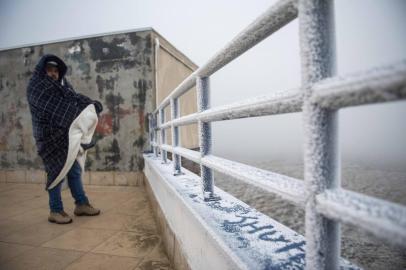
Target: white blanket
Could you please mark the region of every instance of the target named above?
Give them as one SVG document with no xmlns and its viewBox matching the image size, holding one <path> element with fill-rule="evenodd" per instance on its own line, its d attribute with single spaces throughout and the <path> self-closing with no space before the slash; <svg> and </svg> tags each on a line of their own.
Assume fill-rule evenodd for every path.
<svg viewBox="0 0 406 270">
<path fill-rule="evenodd" d="M 69 140 L 68 155 L 64 166 L 60 173 L 57 177 L 47 189 L 50 190 L 61 182 L 64 178 L 72 166 L 75 160 L 76 159 L 80 165 L 83 173 L 87 152 L 81 146 L 81 144 L 89 144 L 91 140 L 98 122 L 98 119 L 94 105 L 91 104 L 86 107 L 72 123 L 69 129 Z"/>
</svg>

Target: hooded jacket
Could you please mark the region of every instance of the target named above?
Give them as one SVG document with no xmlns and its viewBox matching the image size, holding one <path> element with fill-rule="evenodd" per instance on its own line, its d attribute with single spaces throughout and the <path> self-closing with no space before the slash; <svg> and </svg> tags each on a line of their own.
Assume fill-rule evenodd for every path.
<svg viewBox="0 0 406 270">
<path fill-rule="evenodd" d="M 67 67 L 61 59 L 54 55 L 47 55 L 43 56 L 36 66 L 27 88 L 27 97 L 32 118 L 33 134 L 37 148 L 37 152 L 43 161 L 47 176 L 46 189 L 50 189 L 57 185 L 65 176 L 75 160 L 80 156 L 79 162 L 83 172 L 86 152 L 80 145 L 82 143 L 89 144 L 97 123 L 97 116 L 103 109 L 101 103 L 81 94 L 77 93 L 65 78 Z M 45 69 L 47 61 L 53 61 L 57 63 L 59 73 L 59 77 L 57 81 L 48 76 Z"/>
</svg>

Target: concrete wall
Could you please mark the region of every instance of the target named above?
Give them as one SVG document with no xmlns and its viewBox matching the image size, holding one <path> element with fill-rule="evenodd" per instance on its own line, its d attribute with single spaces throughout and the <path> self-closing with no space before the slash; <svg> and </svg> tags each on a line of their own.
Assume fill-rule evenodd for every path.
<svg viewBox="0 0 406 270">
<path fill-rule="evenodd" d="M 147 136 L 145 121 L 146 113 L 152 111 L 154 107 L 154 61 L 152 36 L 150 31 L 130 33 L 82 39 L 35 46 L 4 51 L 0 51 L 0 98 L 3 103 L 0 110 L 1 118 L 0 146 L 1 168 L 8 169 L 41 168 L 41 162 L 36 153 L 36 149 L 32 134 L 31 118 L 26 98 L 26 88 L 28 81 L 37 62 L 43 54 L 52 53 L 62 58 L 66 63 L 68 67 L 67 77 L 78 92 L 82 93 L 94 99 L 100 100 L 104 106 L 95 135 L 98 142 L 95 148 L 89 151 L 86 165 L 88 169 L 102 171 L 135 171 L 143 169 L 142 154 Z"/>
<path fill-rule="evenodd" d="M 144 166 L 142 152 L 149 148 L 146 116 L 155 109 L 157 99 L 155 90 L 156 74 L 162 74 L 161 70 L 166 70 L 166 79 L 161 82 L 161 89 L 168 89 L 188 75 L 192 70 L 183 70 L 177 66 L 181 62 L 187 63 L 192 69 L 196 67 L 192 62 L 152 29 L 122 33 L 116 33 L 100 36 L 69 40 L 0 51 L 0 98 L 1 102 L 0 113 L 0 170 L 19 171 L 20 176 L 26 176 L 19 181 L 29 182 L 29 171 L 37 171 L 43 168 L 41 159 L 37 156 L 35 143 L 32 134 L 31 117 L 26 97 L 26 88 L 35 66 L 42 55 L 50 53 L 58 56 L 64 60 L 68 67 L 67 78 L 77 91 L 100 101 L 104 107 L 95 134 L 97 146 L 89 151 L 86 165 L 87 170 L 108 174 L 102 177 L 107 179 L 93 182 L 98 183 L 116 184 L 116 172 L 141 172 Z M 163 66 L 155 68 L 155 51 L 154 40 L 158 37 L 171 54 L 158 64 Z M 123 181 L 117 180 L 120 184 L 133 182 L 135 176 Z M 176 72 L 169 74 L 171 70 Z"/>
</svg>

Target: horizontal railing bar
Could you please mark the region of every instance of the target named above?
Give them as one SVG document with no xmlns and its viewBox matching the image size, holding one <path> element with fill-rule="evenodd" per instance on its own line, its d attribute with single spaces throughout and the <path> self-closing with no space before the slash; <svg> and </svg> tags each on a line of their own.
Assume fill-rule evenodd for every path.
<svg viewBox="0 0 406 270">
<path fill-rule="evenodd" d="M 194 113 L 178 118 L 174 119 L 170 124 L 172 124 L 175 126 L 180 126 L 192 124 L 197 122 L 198 120 L 198 115 L 202 114 L 200 113 Z"/>
<path fill-rule="evenodd" d="M 206 166 L 217 171 L 258 187 L 266 191 L 279 195 L 283 198 L 296 204 L 303 207 L 306 197 L 305 187 L 303 181 L 287 176 L 264 170 L 251 166 L 210 155 L 201 158 L 201 163 Z"/>
<path fill-rule="evenodd" d="M 166 129 L 171 127 L 173 123 L 174 126 L 180 126 L 192 124 L 197 122 L 198 121 L 197 118 L 196 118 L 199 113 L 194 113 L 178 118 L 177 118 L 171 121 L 169 121 L 163 124 L 160 128 Z"/>
<path fill-rule="evenodd" d="M 313 86 L 313 91 L 311 101 L 319 105 L 324 108 L 333 109 L 337 109 L 350 106 L 385 102 L 406 99 L 406 60 L 397 63 L 369 70 L 359 73 L 342 77 L 339 76 L 321 81 Z"/>
<path fill-rule="evenodd" d="M 300 112 L 302 105 L 302 92 L 296 89 L 295 90 L 285 91 L 257 97 L 234 103 L 209 109 L 200 113 L 193 113 L 167 122 L 160 127 L 163 128 L 169 128 L 172 124 L 175 126 L 181 126 L 195 123 L 199 120 L 206 122 L 228 120 L 251 117 L 263 116 L 267 115 L 287 113 Z"/>
<path fill-rule="evenodd" d="M 316 210 L 329 218 L 361 228 L 369 232 L 390 244 L 405 247 L 406 245 L 406 207 L 401 205 L 354 192 L 341 189 L 336 189 L 332 190 L 328 190 L 316 196 Z"/>
<path fill-rule="evenodd" d="M 287 176 L 264 170 L 251 166 L 211 155 L 206 156 L 202 158 L 199 152 L 181 147 L 177 147 L 173 148 L 171 145 L 163 144 L 157 146 L 166 151 L 177 154 L 194 162 L 199 163 L 226 175 L 236 178 L 249 184 L 254 185 L 268 192 L 280 195 L 282 198 L 302 206 L 306 198 L 305 194 L 306 194 L 303 181 Z"/>
<path fill-rule="evenodd" d="M 175 88 L 159 105 L 154 112 L 154 113 L 167 106 L 170 104 L 170 99 L 173 98 L 177 98 L 189 90 L 196 85 L 196 78 L 197 70 L 190 75 Z"/>
<path fill-rule="evenodd" d="M 162 149 L 163 149 L 172 153 L 174 153 L 179 155 L 194 162 L 199 163 L 200 163 L 200 152 L 181 147 L 176 147 L 174 148 L 170 145 L 164 144 L 166 145 L 161 145 Z"/>
<path fill-rule="evenodd" d="M 267 37 L 281 28 L 293 20 L 297 17 L 297 0 L 281 0 L 271 7 L 241 32 L 221 50 L 212 57 L 209 61 L 194 72 L 188 77 L 165 98 L 157 108 L 156 111 L 170 104 L 170 98 L 176 98 L 195 86 L 197 77 L 207 77 L 223 67 L 244 53 Z"/>
<path fill-rule="evenodd" d="M 280 0 L 266 11 L 247 27 L 243 30 L 222 49 L 211 58 L 206 64 L 199 68 L 197 73 L 201 77 L 205 77 L 209 76 L 236 58 L 241 55 L 260 42 L 296 18 L 298 13 L 297 4 L 297 0 Z"/>
<path fill-rule="evenodd" d="M 166 122 L 159 127 L 159 129 L 166 129 L 171 128 L 171 121 L 167 121 L 169 122 Z"/>
<path fill-rule="evenodd" d="M 352 74 L 345 76 L 339 76 L 323 80 L 317 83 L 312 87 L 313 91 L 311 101 L 319 104 L 322 108 L 337 109 L 345 107 L 384 102 L 406 99 L 406 60 L 398 63 L 368 70 L 361 73 Z M 169 128 L 172 123 L 176 126 L 180 126 L 195 123 L 199 120 L 206 121 L 217 121 L 241 118 L 284 113 L 297 112 L 301 110 L 302 95 L 299 90 L 292 90 L 289 92 L 282 92 L 270 95 L 258 97 L 244 101 L 218 107 L 210 109 L 201 113 L 196 113 L 181 117 L 176 119 L 171 122 L 167 122 L 160 128 Z"/>
<path fill-rule="evenodd" d="M 248 100 L 214 108 L 205 111 L 197 115 L 198 120 L 205 121 L 203 122 L 214 121 L 229 120 L 243 118 L 287 113 L 300 112 L 302 105 L 302 94 L 298 89 L 293 91 L 289 91 L 274 93 L 269 95 L 253 98 Z"/>
<path fill-rule="evenodd" d="M 199 152 L 192 150 L 180 147 L 175 147 L 174 150 L 175 153 L 179 155 L 196 163 L 199 163 L 200 161 L 200 156 L 201 158 L 200 152 Z"/>
</svg>

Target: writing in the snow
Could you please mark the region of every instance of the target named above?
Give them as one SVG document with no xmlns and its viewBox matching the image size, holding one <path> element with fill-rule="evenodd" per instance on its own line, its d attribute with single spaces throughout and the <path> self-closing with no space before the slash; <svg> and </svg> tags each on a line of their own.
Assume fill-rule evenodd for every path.
<svg viewBox="0 0 406 270">
<path fill-rule="evenodd" d="M 233 221 L 228 220 L 224 220 L 223 225 L 224 230 L 228 232 L 237 232 L 243 230 L 249 234 L 255 234 L 257 238 L 263 241 L 271 241 L 274 243 L 279 243 L 278 247 L 274 252 L 278 254 L 285 253 L 289 253 L 288 259 L 285 263 L 289 264 L 294 263 L 302 264 L 304 261 L 305 252 L 304 248 L 305 244 L 305 241 L 293 242 L 285 237 L 283 233 L 275 228 L 275 226 L 269 224 L 265 225 L 261 224 L 257 217 L 246 216 L 236 215 L 239 220 Z"/>
</svg>

